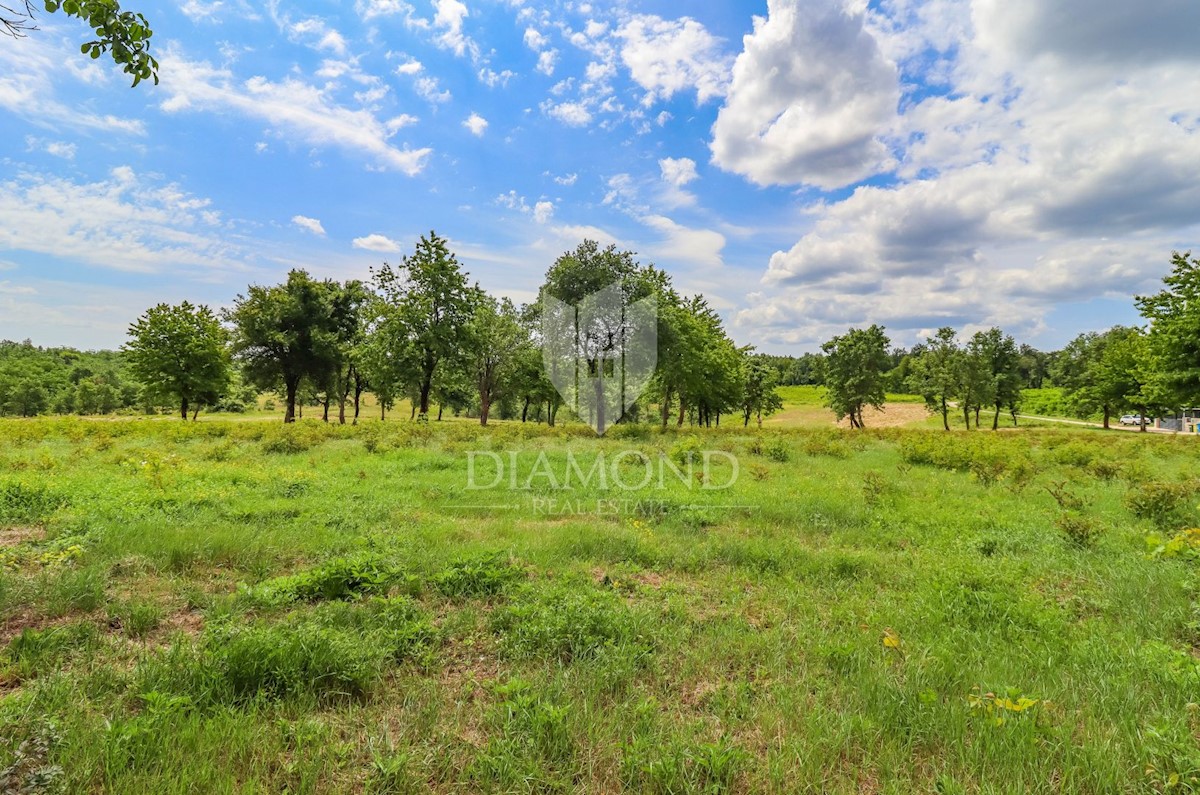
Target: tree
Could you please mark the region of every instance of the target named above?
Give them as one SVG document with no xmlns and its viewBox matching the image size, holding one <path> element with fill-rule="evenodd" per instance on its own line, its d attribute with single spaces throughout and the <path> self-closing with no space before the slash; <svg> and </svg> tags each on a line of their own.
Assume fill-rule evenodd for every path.
<svg viewBox="0 0 1200 795">
<path fill-rule="evenodd" d="M 972 337 L 971 350 L 977 358 L 987 383 L 983 390 L 988 398 L 988 404 L 994 408 L 992 431 L 998 430 L 1000 411 L 1006 407 L 1014 408 L 1019 404 L 1021 390 L 1024 379 L 1020 370 L 1021 358 L 1014 339 L 997 328 L 978 332 Z M 980 422 L 976 415 L 976 428 Z"/>
<path fill-rule="evenodd" d="M 149 396 L 155 399 L 172 400 L 179 406 L 181 417 L 186 421 L 190 405 L 198 412 L 201 404 L 216 405 L 230 383 L 231 374 L 228 334 L 212 311 L 207 306 L 194 306 L 186 301 L 176 306 L 162 303 L 146 311 L 129 329 L 130 340 L 124 347 L 132 372 L 143 384 Z"/>
<path fill-rule="evenodd" d="M 1079 417 L 1101 411 L 1105 429 L 1109 428 L 1112 415 L 1128 407 L 1156 402 L 1152 396 L 1159 391 L 1157 385 L 1152 387 L 1148 373 L 1149 351 L 1140 329 L 1117 326 L 1102 333 L 1091 332 L 1080 335 L 1065 346 L 1056 359 L 1053 374 L 1054 381 L 1062 387 L 1065 396 Z"/>
<path fill-rule="evenodd" d="M 269 287 L 251 286 L 245 296 L 239 295 L 235 300 L 234 307 L 225 313 L 225 319 L 234 325 L 232 352 L 242 363 L 248 380 L 263 389 L 283 389 L 286 402 L 285 423 L 295 422 L 297 393 L 303 379 L 310 378 L 315 383 L 321 383 L 339 362 L 339 342 L 342 338 L 336 303 L 338 285 L 330 281 L 315 281 L 304 270 L 292 270 L 284 284 Z"/>
<path fill-rule="evenodd" d="M 404 256 L 399 267 L 393 268 L 386 263 L 374 272 L 375 284 L 384 301 L 377 331 L 390 367 L 400 382 L 415 387 L 419 414 L 428 416 L 430 399 L 439 367 L 466 357 L 460 339 L 472 317 L 479 292 L 468 285 L 467 277 L 445 240 L 433 232 L 419 240 L 413 254 Z"/>
<path fill-rule="evenodd" d="M 1193 257 L 1190 251 L 1184 253 L 1174 252 L 1172 258 L 1172 272 L 1163 279 L 1165 289 L 1153 295 L 1135 297 L 1135 303 L 1143 317 L 1150 321 L 1149 338 L 1149 352 L 1158 362 L 1161 375 L 1160 388 L 1168 394 L 1164 395 L 1176 406 L 1200 404 L 1200 258 Z"/>
<path fill-rule="evenodd" d="M 851 328 L 846 334 L 836 337 L 821 346 L 826 356 L 824 363 L 824 380 L 826 388 L 826 405 L 833 410 L 838 420 L 849 417 L 853 428 L 865 428 L 862 413 L 866 405 L 882 410 L 885 397 L 884 378 L 891 365 L 888 350 L 890 342 L 881 326 L 873 325 L 866 329 Z"/>
<path fill-rule="evenodd" d="M 924 397 L 928 411 L 941 414 L 945 431 L 950 431 L 948 418 L 950 402 L 958 395 L 961 383 L 962 353 L 957 344 L 955 330 L 950 327 L 941 327 L 934 336 L 929 338 L 912 367 L 913 372 L 909 380 L 910 388 Z"/>
<path fill-rule="evenodd" d="M 151 79 L 158 85 L 158 62 L 148 53 L 153 32 L 142 14 L 120 10 L 119 0 L 44 0 L 45 9 L 51 13 L 59 11 L 82 20 L 94 31 L 97 38 L 82 45 L 81 52 L 95 59 L 106 53 L 133 78 L 132 86 L 137 86 L 142 80 Z M 0 28 L 14 38 L 23 38 L 28 31 L 36 29 L 33 24 L 34 9 L 32 0 L 23 0 L 22 6 L 14 8 L 0 3 Z"/>
<path fill-rule="evenodd" d="M 749 425 L 750 418 L 755 417 L 760 428 L 764 416 L 769 416 L 783 407 L 782 400 L 776 391 L 777 371 L 763 356 L 749 356 L 744 364 L 743 373 L 744 381 L 741 408 L 745 427 Z"/>
<path fill-rule="evenodd" d="M 498 302 L 494 298 L 481 293 L 476 302 L 475 312 L 470 323 L 467 337 L 470 345 L 470 371 L 478 395 L 480 425 L 487 425 L 493 403 L 500 397 L 504 389 L 512 386 L 514 373 L 527 343 L 516 309 L 508 298 Z"/>
</svg>

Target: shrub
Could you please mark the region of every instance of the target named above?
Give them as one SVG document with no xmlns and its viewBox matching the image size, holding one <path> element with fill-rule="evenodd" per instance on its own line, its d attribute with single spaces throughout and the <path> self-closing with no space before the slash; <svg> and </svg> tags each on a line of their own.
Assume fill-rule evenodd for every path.
<svg viewBox="0 0 1200 795">
<path fill-rule="evenodd" d="M 402 582 L 404 578 L 400 568 L 375 553 L 361 553 L 353 556 L 336 558 L 310 569 L 291 575 L 275 578 L 247 591 L 253 601 L 268 605 L 279 605 L 299 601 L 346 600 L 368 595 L 384 594 L 392 587 Z"/>
<path fill-rule="evenodd" d="M 454 563 L 448 568 L 432 578 L 432 585 L 439 593 L 452 598 L 487 597 L 498 595 L 507 589 L 509 585 L 522 577 L 522 571 L 513 565 L 503 556 L 499 554 L 461 560 Z"/>
<path fill-rule="evenodd" d="M 1187 523 L 1187 515 L 1191 500 L 1196 496 L 1200 482 L 1194 480 L 1183 482 L 1147 482 L 1133 486 L 1126 494 L 1124 500 L 1125 505 L 1136 518 L 1150 520 L 1159 530 L 1170 530 Z"/>
<path fill-rule="evenodd" d="M 1096 521 L 1090 517 L 1076 512 L 1063 512 L 1056 520 L 1056 526 L 1066 539 L 1076 547 L 1085 548 L 1092 546 L 1100 533 L 1100 528 Z"/>
</svg>

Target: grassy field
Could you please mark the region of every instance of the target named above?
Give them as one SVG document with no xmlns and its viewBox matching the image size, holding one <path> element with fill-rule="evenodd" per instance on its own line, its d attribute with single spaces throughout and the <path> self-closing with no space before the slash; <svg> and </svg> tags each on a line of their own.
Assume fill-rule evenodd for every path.
<svg viewBox="0 0 1200 795">
<path fill-rule="evenodd" d="M 397 422 L 341 427 L 306 421 L 290 429 L 270 423 L 38 420 L 0 425 L 0 791 L 348 793 L 443 792 L 861 793 L 1192 792 L 1200 789 L 1200 622 L 1195 564 L 1199 449 L 1190 438 L 1036 430 L 945 434 L 918 429 L 724 429 L 698 433 L 617 427 L 601 440 L 585 428 Z M 573 460 L 584 475 L 601 455 L 611 482 L 563 489 Z"/>
</svg>

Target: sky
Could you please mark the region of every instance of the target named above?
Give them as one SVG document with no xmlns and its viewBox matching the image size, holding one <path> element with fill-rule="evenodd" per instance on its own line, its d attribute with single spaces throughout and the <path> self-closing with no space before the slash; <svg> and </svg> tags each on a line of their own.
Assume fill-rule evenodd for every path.
<svg viewBox="0 0 1200 795">
<path fill-rule="evenodd" d="M 669 271 L 681 292 L 703 293 L 726 320 L 734 340 L 773 353 L 804 353 L 849 327 L 880 323 L 898 345 L 911 345 L 946 324 L 968 332 L 995 325 L 1042 349 L 1055 349 L 1080 332 L 1139 322 L 1131 296 L 1156 290 L 1175 250 L 1200 249 L 1200 8 L 1196 0 L 622 0 L 608 3 L 549 0 L 124 0 L 150 19 L 161 84 L 132 87 L 112 62 L 79 55 L 89 31 L 75 20 L 42 14 L 27 39 L 0 39 L 0 337 L 90 349 L 120 346 L 130 323 L 148 307 L 163 301 L 228 306 L 250 284 L 276 284 L 294 267 L 335 279 L 365 278 L 382 261 L 396 262 L 432 229 L 447 239 L 473 280 L 495 294 L 531 301 L 555 258 L 587 238 L 620 246 Z"/>
</svg>

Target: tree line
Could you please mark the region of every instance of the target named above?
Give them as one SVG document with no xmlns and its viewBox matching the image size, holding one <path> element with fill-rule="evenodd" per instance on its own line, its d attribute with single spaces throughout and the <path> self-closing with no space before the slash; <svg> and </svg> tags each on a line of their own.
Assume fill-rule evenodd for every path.
<svg viewBox="0 0 1200 795">
<path fill-rule="evenodd" d="M 882 408 L 886 390 L 907 391 L 923 397 L 929 410 L 941 416 L 943 427 L 949 431 L 951 412 L 961 412 L 966 428 L 980 427 L 982 413 L 987 412 L 992 429 L 998 429 L 1002 413 L 1010 416 L 1015 426 L 1025 389 L 1052 385 L 1061 388 L 1069 410 L 1079 416 L 1100 415 L 1106 429 L 1116 413 L 1137 410 L 1143 432 L 1148 418 L 1200 405 L 1200 258 L 1175 251 L 1170 274 L 1163 278 L 1163 289 L 1152 295 L 1134 297 L 1135 304 L 1146 322 L 1143 326 L 1115 326 L 1105 331 L 1081 333 L 1059 352 L 1044 354 L 1017 342 L 998 328 L 985 329 L 965 338 L 952 327 L 944 327 L 908 352 L 893 349 L 883 327 L 853 328 L 825 343 L 820 370 L 827 390 L 826 403 L 840 419 L 848 418 L 853 427 L 862 427 L 864 408 Z"/>
<path fill-rule="evenodd" d="M 702 297 L 678 293 L 666 271 L 638 262 L 632 253 L 588 240 L 558 258 L 548 270 L 537 301 L 523 306 L 491 295 L 472 282 L 443 237 L 430 233 L 396 264 L 382 263 L 366 281 L 317 280 L 303 270 L 293 270 L 282 284 L 251 286 L 220 315 L 205 306 L 159 304 L 132 324 L 124 351 L 129 370 L 154 400 L 173 402 L 180 417 L 194 419 L 200 407 L 217 405 L 238 381 L 260 390 L 278 393 L 285 405 L 284 422 L 294 422 L 305 403 L 319 406 L 324 421 L 358 422 L 366 392 L 374 396 L 382 417 L 401 400 L 410 400 L 412 417 L 427 419 L 433 409 L 475 416 L 483 426 L 494 416 L 555 424 L 563 401 L 543 368 L 541 338 L 542 301 L 546 295 L 572 305 L 608 285 L 616 285 L 627 302 L 653 297 L 657 306 L 657 368 L 648 389 L 621 419 L 650 422 L 649 406 L 657 406 L 659 423 L 713 425 L 732 413 L 746 425 L 780 409 L 778 357 L 765 357 L 732 342 L 719 316 Z"/>
</svg>

